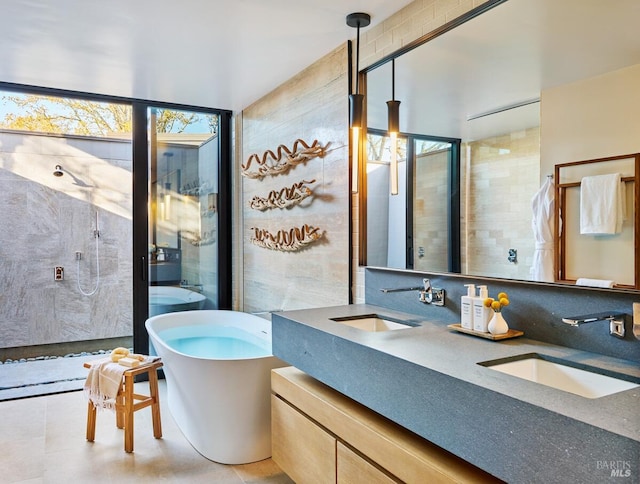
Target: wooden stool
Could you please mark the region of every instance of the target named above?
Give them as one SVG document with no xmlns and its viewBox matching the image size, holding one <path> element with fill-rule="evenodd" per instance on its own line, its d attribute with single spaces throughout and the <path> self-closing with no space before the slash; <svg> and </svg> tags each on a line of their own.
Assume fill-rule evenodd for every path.
<svg viewBox="0 0 640 484">
<path fill-rule="evenodd" d="M 116 398 L 116 422 L 117 428 L 124 429 L 124 450 L 128 453 L 133 452 L 134 430 L 134 412 L 151 405 L 154 438 L 158 439 L 162 437 L 158 386 L 157 369 L 161 367 L 163 363 L 159 360 L 148 364 L 143 364 L 135 368 L 125 370 L 123 374 L 123 380 Z M 88 406 L 86 437 L 87 441 L 93 442 L 95 438 L 96 414 L 96 408 L 90 400 Z M 144 373 L 148 373 L 150 396 L 134 394 L 134 384 L 135 376 Z M 84 368 L 91 368 L 91 362 L 84 362 Z"/>
</svg>

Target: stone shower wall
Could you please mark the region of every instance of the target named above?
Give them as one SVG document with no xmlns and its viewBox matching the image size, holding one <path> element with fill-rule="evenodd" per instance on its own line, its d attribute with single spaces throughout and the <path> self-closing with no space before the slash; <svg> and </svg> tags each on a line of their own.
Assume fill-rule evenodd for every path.
<svg viewBox="0 0 640 484">
<path fill-rule="evenodd" d="M 524 130 L 463 144 L 461 160 L 462 170 L 461 182 L 463 195 L 467 193 L 465 185 L 469 188 L 467 197 L 461 200 L 462 230 L 462 272 L 466 274 L 527 280 L 531 279 L 530 273 L 535 245 L 531 223 L 532 216 L 525 217 L 521 214 L 532 214 L 531 199 L 539 188 L 538 182 L 540 175 L 540 127 Z M 507 260 L 509 248 L 517 249 L 518 263 L 512 263 Z"/>
<path fill-rule="evenodd" d="M 413 221 L 414 231 L 414 270 L 429 270 L 439 272 L 448 272 L 448 221 L 449 213 L 448 204 L 442 202 L 448 200 L 449 182 L 449 151 L 442 150 L 437 152 L 424 154 L 416 156 L 414 188 L 414 217 Z"/>
<path fill-rule="evenodd" d="M 130 336 L 132 332 L 132 297 L 131 142 L 75 136 L 42 135 L 0 130 L 0 298 L 0 348 L 4 348 Z M 95 239 L 93 235 L 96 209 L 99 213 L 100 286 L 93 296 L 84 296 L 78 291 L 75 252 L 81 251 L 80 275 L 83 291 L 88 292 L 93 289 L 96 279 Z M 54 266 L 64 266 L 64 281 L 54 281 Z M 54 177 L 52 173 L 57 163 L 66 171 L 62 177 Z"/>
</svg>

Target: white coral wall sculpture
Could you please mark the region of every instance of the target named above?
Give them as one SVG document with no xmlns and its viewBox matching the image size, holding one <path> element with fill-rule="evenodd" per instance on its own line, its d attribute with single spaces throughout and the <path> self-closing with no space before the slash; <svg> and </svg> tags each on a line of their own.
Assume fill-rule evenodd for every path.
<svg viewBox="0 0 640 484">
<path fill-rule="evenodd" d="M 303 180 L 294 184 L 290 187 L 285 187 L 278 191 L 274 190 L 270 191 L 266 197 L 254 196 L 249 202 L 250 208 L 262 211 L 275 208 L 288 208 L 299 204 L 305 199 L 313 194 L 313 190 L 306 185 L 313 184 L 316 180 L 314 179 L 309 181 Z"/>
<path fill-rule="evenodd" d="M 316 157 L 320 157 L 324 156 L 328 145 L 323 147 L 316 139 L 309 146 L 303 139 L 297 139 L 290 150 L 286 145 L 279 145 L 275 153 L 269 149 L 260 156 L 257 154 L 252 154 L 242 166 L 242 175 L 249 178 L 257 179 L 261 179 L 267 176 L 273 176 L 287 173 L 292 167 L 305 162 Z M 252 164 L 257 165 L 255 171 L 251 171 Z"/>
<path fill-rule="evenodd" d="M 288 230 L 279 230 L 275 235 L 265 229 L 252 227 L 253 234 L 251 237 L 251 243 L 260 247 L 275 250 L 289 252 L 297 251 L 303 248 L 309 244 L 318 240 L 325 234 L 318 228 L 306 224 L 299 228 L 295 227 Z"/>
</svg>

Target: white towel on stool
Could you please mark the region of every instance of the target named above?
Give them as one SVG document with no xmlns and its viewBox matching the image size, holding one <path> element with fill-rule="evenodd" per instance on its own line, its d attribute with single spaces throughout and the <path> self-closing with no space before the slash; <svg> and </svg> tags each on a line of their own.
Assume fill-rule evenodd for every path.
<svg viewBox="0 0 640 484">
<path fill-rule="evenodd" d="M 606 288 L 613 288 L 614 284 L 613 280 L 592 279 L 590 278 L 578 278 L 575 285 L 586 286 Z"/>
<path fill-rule="evenodd" d="M 121 386 L 124 372 L 129 368 L 113 362 L 110 357 L 92 362 L 84 387 L 84 392 L 86 396 L 93 404 L 97 409 L 115 409 L 115 399 Z"/>
<path fill-rule="evenodd" d="M 606 175 L 590 176 L 582 178 L 581 183 L 580 206 L 580 234 L 613 234 L 620 233 L 622 229 L 622 224 L 625 218 L 625 204 L 623 188 L 620 173 Z"/>
</svg>

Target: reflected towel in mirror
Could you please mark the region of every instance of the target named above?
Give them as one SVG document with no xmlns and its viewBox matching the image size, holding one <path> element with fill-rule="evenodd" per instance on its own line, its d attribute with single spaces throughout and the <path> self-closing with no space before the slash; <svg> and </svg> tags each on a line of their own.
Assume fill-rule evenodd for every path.
<svg viewBox="0 0 640 484">
<path fill-rule="evenodd" d="M 606 288 L 613 288 L 614 284 L 615 284 L 613 280 L 592 279 L 590 278 L 578 278 L 575 285 L 586 286 Z"/>
<path fill-rule="evenodd" d="M 581 179 L 580 209 L 580 234 L 615 234 L 622 232 L 622 224 L 626 216 L 625 210 L 624 187 L 620 173 L 585 177 Z"/>
</svg>

